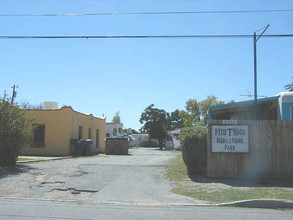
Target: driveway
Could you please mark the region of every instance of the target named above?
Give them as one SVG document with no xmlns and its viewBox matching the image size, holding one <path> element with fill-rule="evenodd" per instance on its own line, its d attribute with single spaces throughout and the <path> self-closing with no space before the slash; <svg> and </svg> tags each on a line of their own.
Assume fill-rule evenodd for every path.
<svg viewBox="0 0 293 220">
<path fill-rule="evenodd" d="M 195 201 L 189 198 L 175 194 L 171 192 L 172 184 L 165 178 L 164 173 L 166 172 L 165 167 L 173 159 L 180 155 L 176 152 L 161 151 L 151 148 L 130 149 L 130 155 L 126 156 L 106 155 L 101 155 L 90 157 L 76 158 L 21 165 L 9 175 L 2 175 L 0 185 L 1 191 L 0 197 L 4 198 L 29 198 L 38 199 L 69 200 L 81 203 L 108 203 L 121 204 L 125 203 L 146 204 L 193 204 Z"/>
</svg>

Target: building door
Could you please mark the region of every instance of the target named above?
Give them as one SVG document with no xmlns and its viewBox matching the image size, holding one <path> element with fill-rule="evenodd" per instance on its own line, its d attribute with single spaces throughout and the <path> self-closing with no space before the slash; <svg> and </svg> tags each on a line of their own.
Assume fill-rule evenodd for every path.
<svg viewBox="0 0 293 220">
<path fill-rule="evenodd" d="M 91 128 L 89 128 L 88 133 L 88 139 L 92 139 L 92 135 Z"/>
<path fill-rule="evenodd" d="M 79 139 L 82 139 L 83 134 L 82 136 L 83 130 L 82 126 L 79 126 Z"/>
<path fill-rule="evenodd" d="M 97 129 L 96 132 L 96 148 L 99 148 L 99 129 Z"/>
</svg>

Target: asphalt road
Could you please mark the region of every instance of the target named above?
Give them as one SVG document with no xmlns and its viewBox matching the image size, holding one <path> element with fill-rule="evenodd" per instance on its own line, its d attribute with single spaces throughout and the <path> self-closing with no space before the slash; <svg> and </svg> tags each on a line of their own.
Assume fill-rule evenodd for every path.
<svg viewBox="0 0 293 220">
<path fill-rule="evenodd" d="M 177 153 L 146 148 L 140 148 L 138 149 L 131 149 L 130 155 L 126 156 L 104 155 L 74 159 L 68 159 L 51 161 L 22 165 L 11 175 L 2 177 L 0 185 L 1 189 L 1 197 L 18 198 L 33 198 L 42 199 L 69 200 L 81 203 L 101 203 L 99 202 L 114 203 L 167 204 L 194 204 L 195 200 L 182 196 L 171 193 L 172 185 L 164 176 L 165 170 L 164 166 L 177 156 Z"/>
</svg>

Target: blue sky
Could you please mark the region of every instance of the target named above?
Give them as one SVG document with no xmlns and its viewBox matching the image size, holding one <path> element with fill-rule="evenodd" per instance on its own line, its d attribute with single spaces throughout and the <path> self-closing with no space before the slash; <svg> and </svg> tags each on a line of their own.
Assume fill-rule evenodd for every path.
<svg viewBox="0 0 293 220">
<path fill-rule="evenodd" d="M 75 110 L 86 113 L 90 112 L 99 117 L 106 116 L 108 121 L 112 119 L 116 111 L 120 111 L 122 121 L 126 127 L 140 128 L 139 118 L 144 109 L 151 104 L 170 112 L 176 109 L 184 109 L 185 103 L 190 98 L 201 100 L 212 94 L 225 101 L 234 100 L 239 101 L 248 100 L 240 94 L 253 93 L 253 39 L 81 39 L 0 39 L 0 92 L 6 91 L 10 94 L 12 84 L 19 85 L 16 102 L 27 101 L 34 105 L 44 101 L 57 101 L 60 105 L 71 105 Z M 277 13 L 217 14 L 153 15 L 75 16 L 41 17 L 0 17 L 0 35 L 162 35 L 217 34 L 250 34 L 266 25 L 271 24 L 266 34 L 293 34 L 293 12 Z M 0 14 L 35 14 L 121 12 L 187 11 L 280 9 L 293 9 L 293 0 L 282 1 L 270 0 L 236 0 L 207 0 L 203 1 L 187 0 L 174 1 L 170 0 L 127 1 L 117 0 L 40 0 L 0 0 Z M 293 38 L 261 38 L 258 42 L 258 95 L 273 96 L 284 90 L 284 86 L 290 82 L 293 74 Z"/>
</svg>

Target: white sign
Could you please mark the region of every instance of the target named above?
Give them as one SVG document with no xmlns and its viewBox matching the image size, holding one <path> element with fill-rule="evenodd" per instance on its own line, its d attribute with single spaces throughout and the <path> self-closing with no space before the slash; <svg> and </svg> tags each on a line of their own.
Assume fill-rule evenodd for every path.
<svg viewBox="0 0 293 220">
<path fill-rule="evenodd" d="M 222 124 L 238 124 L 238 121 L 236 120 L 222 120 Z"/>
<path fill-rule="evenodd" d="M 248 153 L 249 151 L 249 126 L 247 125 L 211 125 L 211 144 L 212 152 L 215 153 Z"/>
</svg>

